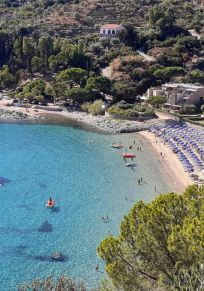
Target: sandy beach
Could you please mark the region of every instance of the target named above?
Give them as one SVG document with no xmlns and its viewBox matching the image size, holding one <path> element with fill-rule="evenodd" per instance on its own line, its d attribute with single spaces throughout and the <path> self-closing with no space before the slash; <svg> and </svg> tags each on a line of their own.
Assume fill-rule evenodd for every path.
<svg viewBox="0 0 204 291">
<path fill-rule="evenodd" d="M 190 176 L 185 172 L 183 167 L 181 163 L 177 157 L 171 150 L 168 146 L 169 145 L 164 145 L 159 139 L 155 137 L 153 133 L 146 131 L 141 131 L 143 132 L 139 132 L 139 135 L 144 138 L 148 140 L 149 144 L 151 144 L 159 158 L 161 162 L 161 164 L 164 170 L 169 177 L 169 180 L 172 185 L 172 189 L 174 189 L 178 192 L 180 193 L 188 186 L 194 184 L 194 183 Z"/>
</svg>

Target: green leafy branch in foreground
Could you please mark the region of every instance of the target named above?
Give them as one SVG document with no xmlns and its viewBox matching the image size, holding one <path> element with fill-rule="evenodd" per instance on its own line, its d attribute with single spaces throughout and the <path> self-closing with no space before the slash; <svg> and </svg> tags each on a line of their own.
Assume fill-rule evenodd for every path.
<svg viewBox="0 0 204 291">
<path fill-rule="evenodd" d="M 106 262 L 106 271 L 113 285 L 119 290 L 146 290 L 150 288 L 154 290 L 203 290 L 200 282 L 203 281 L 203 273 L 196 271 L 197 266 L 201 266 L 204 261 L 204 186 L 197 187 L 194 185 L 187 188 L 183 195 L 172 193 L 160 195 L 156 199 L 149 203 L 145 203 L 141 201 L 135 204 L 129 214 L 125 216 L 121 224 L 119 237 L 110 236 L 101 242 L 98 248 L 98 254 Z M 197 282 L 191 286 L 189 282 Z M 201 276 L 202 280 L 198 280 Z M 193 268 L 194 271 L 189 271 Z"/>
<path fill-rule="evenodd" d="M 32 282 L 27 284 L 23 284 L 17 289 L 20 291 L 86 291 L 86 289 L 83 283 L 74 281 L 68 277 L 64 276 L 62 276 L 55 280 L 54 281 L 53 277 L 48 277 L 44 279 L 36 279 Z"/>
</svg>

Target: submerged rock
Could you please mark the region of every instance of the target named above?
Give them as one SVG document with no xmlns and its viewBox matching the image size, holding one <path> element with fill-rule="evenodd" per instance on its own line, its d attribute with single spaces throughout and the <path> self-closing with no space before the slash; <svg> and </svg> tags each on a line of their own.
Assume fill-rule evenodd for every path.
<svg viewBox="0 0 204 291">
<path fill-rule="evenodd" d="M 50 224 L 47 220 L 36 230 L 39 232 L 45 233 L 52 232 L 53 231 L 53 227 L 52 224 Z"/>
<path fill-rule="evenodd" d="M 9 183 L 12 181 L 8 179 L 3 177 L 0 177 L 0 186 L 4 186 L 4 185 Z"/>
<path fill-rule="evenodd" d="M 52 254 L 51 257 L 53 260 L 58 261 L 64 261 L 65 257 L 59 252 L 56 252 Z"/>
<path fill-rule="evenodd" d="M 59 252 L 57 252 L 50 255 L 51 256 L 46 256 L 42 255 L 30 257 L 33 259 L 39 261 L 54 262 L 54 261 L 59 262 L 63 262 L 68 260 L 68 257 L 64 255 L 63 255 Z"/>
</svg>

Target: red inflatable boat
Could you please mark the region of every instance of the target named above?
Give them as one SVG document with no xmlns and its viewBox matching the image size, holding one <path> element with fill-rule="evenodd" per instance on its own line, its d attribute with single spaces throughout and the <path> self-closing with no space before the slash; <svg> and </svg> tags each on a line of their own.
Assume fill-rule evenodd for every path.
<svg viewBox="0 0 204 291">
<path fill-rule="evenodd" d="M 123 158 L 131 158 L 132 159 L 136 157 L 136 155 L 132 153 L 122 153 Z"/>
</svg>

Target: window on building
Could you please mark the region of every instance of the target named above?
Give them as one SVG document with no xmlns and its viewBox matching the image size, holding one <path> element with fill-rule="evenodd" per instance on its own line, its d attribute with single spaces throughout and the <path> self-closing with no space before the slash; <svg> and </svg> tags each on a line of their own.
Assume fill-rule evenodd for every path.
<svg viewBox="0 0 204 291">
<path fill-rule="evenodd" d="M 115 30 L 112 30 L 112 34 L 115 34 Z"/>
<path fill-rule="evenodd" d="M 108 34 L 111 34 L 111 30 L 108 30 Z"/>
<path fill-rule="evenodd" d="M 105 30 L 103 30 L 103 34 L 105 34 Z"/>
<path fill-rule="evenodd" d="M 202 101 L 204 101 L 204 97 L 200 97 L 200 101 L 204 102 Z"/>
</svg>

